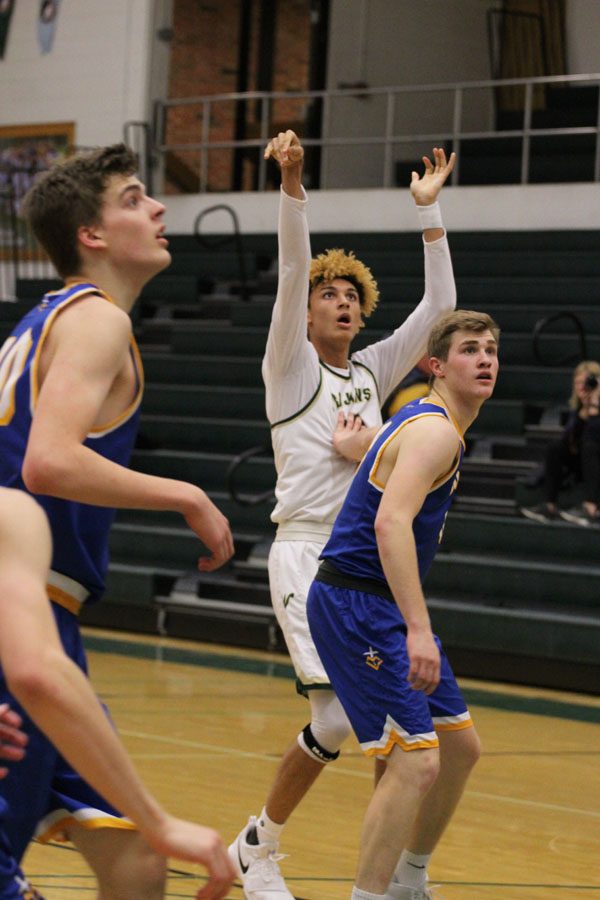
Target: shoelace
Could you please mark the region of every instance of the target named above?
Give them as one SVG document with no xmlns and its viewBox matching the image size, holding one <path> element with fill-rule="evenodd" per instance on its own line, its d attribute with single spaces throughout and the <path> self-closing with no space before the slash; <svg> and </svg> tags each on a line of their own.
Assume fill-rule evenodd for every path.
<svg viewBox="0 0 600 900">
<path fill-rule="evenodd" d="M 425 888 L 420 890 L 415 891 L 413 900 L 437 900 L 443 900 L 437 889 L 441 886 L 439 885 L 429 885 Z"/>
<path fill-rule="evenodd" d="M 266 881 L 270 881 L 274 876 L 283 879 L 278 864 L 282 859 L 286 858 L 289 854 L 282 854 L 275 851 L 270 851 L 266 856 L 257 858 L 252 868 L 259 872 L 260 876 L 265 878 Z"/>
</svg>

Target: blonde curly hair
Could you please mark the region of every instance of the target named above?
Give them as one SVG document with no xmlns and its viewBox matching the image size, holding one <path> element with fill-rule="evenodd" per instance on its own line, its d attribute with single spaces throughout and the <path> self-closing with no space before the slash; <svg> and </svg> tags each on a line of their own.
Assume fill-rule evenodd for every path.
<svg viewBox="0 0 600 900">
<path fill-rule="evenodd" d="M 575 384 L 577 377 L 582 374 L 596 376 L 600 381 L 600 364 L 594 360 L 584 360 L 579 363 L 574 370 L 572 378 L 572 392 L 569 401 L 569 406 L 573 409 L 580 410 L 583 404 Z"/>
<path fill-rule="evenodd" d="M 370 316 L 376 307 L 379 299 L 379 291 L 370 269 L 354 256 L 353 252 L 346 253 L 343 249 L 336 248 L 328 250 L 312 259 L 309 278 L 310 289 L 312 290 L 321 282 L 330 282 L 337 278 L 344 278 L 352 282 L 359 292 L 361 310 L 364 317 Z"/>
</svg>

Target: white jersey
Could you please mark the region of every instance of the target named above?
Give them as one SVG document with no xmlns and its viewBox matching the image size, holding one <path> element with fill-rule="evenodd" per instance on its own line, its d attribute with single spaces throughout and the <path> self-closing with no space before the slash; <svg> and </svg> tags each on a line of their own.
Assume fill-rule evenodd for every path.
<svg viewBox="0 0 600 900">
<path fill-rule="evenodd" d="M 262 369 L 266 392 L 266 410 L 271 429 L 277 478 L 276 491 L 277 502 L 271 518 L 279 525 L 278 539 L 326 538 L 342 503 L 356 468 L 356 464 L 335 453 L 332 440 L 339 412 L 359 414 L 367 427 L 381 425 L 381 405 L 393 389 L 424 354 L 430 329 L 440 316 L 455 307 L 456 293 L 447 237 L 425 244 L 425 292 L 421 302 L 405 322 L 388 337 L 352 354 L 346 369 L 337 369 L 322 363 L 307 336 L 307 309 L 311 253 L 306 214 L 307 201 L 289 197 L 282 189 L 279 218 L 279 281 Z"/>
</svg>

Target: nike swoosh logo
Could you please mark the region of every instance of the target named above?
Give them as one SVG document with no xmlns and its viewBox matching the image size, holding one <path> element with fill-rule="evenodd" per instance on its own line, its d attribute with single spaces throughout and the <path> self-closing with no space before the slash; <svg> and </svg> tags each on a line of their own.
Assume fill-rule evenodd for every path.
<svg viewBox="0 0 600 900">
<path fill-rule="evenodd" d="M 418 865 L 411 863 L 413 862 L 408 862 L 408 865 L 416 869 L 420 869 L 421 870 L 426 868 L 426 866 L 424 865 Z"/>
<path fill-rule="evenodd" d="M 241 856 L 240 850 L 239 847 L 239 843 L 238 846 L 238 858 L 242 874 L 244 875 L 248 872 L 249 864 L 245 866 L 244 865 Z"/>
</svg>

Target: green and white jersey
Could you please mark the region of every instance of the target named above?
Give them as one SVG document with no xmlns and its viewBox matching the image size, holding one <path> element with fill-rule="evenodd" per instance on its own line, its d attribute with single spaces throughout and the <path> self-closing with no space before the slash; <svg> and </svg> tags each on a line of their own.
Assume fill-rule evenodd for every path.
<svg viewBox="0 0 600 900">
<path fill-rule="evenodd" d="M 270 423 L 277 475 L 276 494 L 277 502 L 271 518 L 279 525 L 278 538 L 326 537 L 342 503 L 356 468 L 355 464 L 338 455 L 334 449 L 332 439 L 339 412 L 359 414 L 368 427 L 381 425 L 380 407 L 388 395 L 424 354 L 430 329 L 440 316 L 453 309 L 457 300 L 447 237 L 424 245 L 425 265 L 425 292 L 422 300 L 405 322 L 388 337 L 352 354 L 346 369 L 336 369 L 322 363 L 307 336 L 307 305 L 311 250 L 306 214 L 307 200 L 292 199 L 282 191 L 279 216 L 279 281 L 262 369 L 266 392 L 266 413 Z"/>
</svg>

